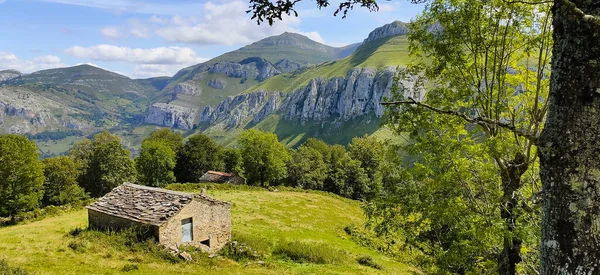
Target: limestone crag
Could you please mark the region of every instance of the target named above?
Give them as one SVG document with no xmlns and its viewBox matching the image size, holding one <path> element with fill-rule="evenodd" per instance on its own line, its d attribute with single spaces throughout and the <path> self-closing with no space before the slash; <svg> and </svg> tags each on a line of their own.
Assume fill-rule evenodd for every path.
<svg viewBox="0 0 600 275">
<path fill-rule="evenodd" d="M 274 64 L 275 68 L 284 73 L 297 70 L 298 69 L 305 66 L 297 62 L 292 61 L 287 59 L 282 59 L 280 60 Z"/>
<path fill-rule="evenodd" d="M 192 84 L 184 82 L 185 83 L 180 83 L 176 85 L 175 86 L 173 90 L 174 95 L 175 94 L 183 94 L 187 95 L 200 96 L 202 92 L 201 88 Z"/>
<path fill-rule="evenodd" d="M 354 68 L 348 72 L 345 78 L 341 77 L 337 77 L 329 80 L 319 78 L 311 80 L 309 84 L 302 89 L 297 90 L 290 95 L 286 99 L 282 104 L 281 110 L 284 114 L 284 118 L 291 120 L 298 119 L 302 121 L 313 120 L 319 121 L 333 119 L 337 119 L 343 121 L 347 121 L 357 117 L 372 113 L 379 117 L 383 116 L 383 107 L 379 104 L 384 96 L 390 97 L 393 82 L 393 78 L 395 70 L 391 68 L 379 71 L 369 68 Z"/>
<path fill-rule="evenodd" d="M 195 109 L 164 103 L 154 103 L 149 109 L 149 111 L 144 120 L 145 123 L 187 130 L 193 128 L 195 115 L 196 111 Z"/>
<path fill-rule="evenodd" d="M 223 81 L 219 79 L 210 79 L 207 83 L 208 86 L 217 89 L 224 89 L 226 85 L 227 84 Z"/>
<path fill-rule="evenodd" d="M 89 124 L 71 116 L 73 114 L 83 113 L 79 110 L 75 110 L 56 101 L 41 96 L 25 88 L 4 86 L 0 88 L 0 117 L 4 117 L 2 120 L 3 128 L 11 133 L 23 133 L 40 130 L 39 127 L 66 127 L 74 129 L 85 129 L 90 128 Z M 6 119 L 8 117 L 14 117 L 7 126 Z"/>
<path fill-rule="evenodd" d="M 381 38 L 408 34 L 408 28 L 404 22 L 398 21 L 393 22 L 385 25 L 374 30 L 369 34 L 368 38 L 365 39 L 363 43 L 370 42 Z"/>
<path fill-rule="evenodd" d="M 208 105 L 202 112 L 201 121 L 212 123 L 224 121 L 228 127 L 237 127 L 245 121 L 257 123 L 274 113 L 279 113 L 287 120 L 294 120 L 303 123 L 308 121 L 331 122 L 345 122 L 366 115 L 372 114 L 380 118 L 384 112 L 383 106 L 379 103 L 386 97 L 390 97 L 396 68 L 391 67 L 380 70 L 369 68 L 355 68 L 349 71 L 345 77 L 337 77 L 327 80 L 319 78 L 313 79 L 304 87 L 288 94 L 282 94 L 278 92 L 269 93 L 261 90 L 252 93 L 229 97 L 218 105 L 214 110 Z M 420 99 L 424 96 L 419 92 L 415 94 L 405 95 Z M 411 85 L 410 81 L 400 83 L 400 87 Z M 408 90 L 402 89 L 408 94 Z"/>
<path fill-rule="evenodd" d="M 226 126 L 230 128 L 237 127 L 249 118 L 257 122 L 263 119 L 274 111 L 279 104 L 280 100 L 280 96 L 278 92 L 272 93 L 271 94 L 263 90 L 262 90 L 251 93 L 228 97 L 217 106 L 214 110 L 209 106 L 205 107 L 201 116 L 201 122 L 207 122 L 212 123 L 220 121 L 225 121 Z"/>
<path fill-rule="evenodd" d="M 250 79 L 254 79 L 261 81 L 273 77 L 273 76 L 282 73 L 274 67 L 267 61 L 261 58 L 249 58 L 238 63 L 228 62 L 223 61 L 215 64 L 207 70 L 211 73 L 217 73 L 224 74 L 230 77 Z"/>
</svg>

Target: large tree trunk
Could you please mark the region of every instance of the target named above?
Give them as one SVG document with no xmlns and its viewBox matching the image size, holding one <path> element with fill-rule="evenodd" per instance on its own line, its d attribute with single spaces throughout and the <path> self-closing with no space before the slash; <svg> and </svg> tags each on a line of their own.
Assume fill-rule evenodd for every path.
<svg viewBox="0 0 600 275">
<path fill-rule="evenodd" d="M 516 267 L 522 260 L 520 253 L 522 243 L 522 239 L 516 234 L 517 224 L 517 217 L 515 211 L 518 201 L 517 197 L 515 193 L 521 186 L 521 176 L 528 170 L 528 164 L 524 155 L 519 153 L 515 156 L 514 160 L 508 163 L 506 169 L 503 170 L 501 174 L 503 193 L 503 200 L 501 210 L 501 216 L 504 220 L 509 234 L 505 234 L 502 253 L 499 256 L 499 269 L 498 271 L 500 275 L 516 275 Z"/>
<path fill-rule="evenodd" d="M 541 174 L 543 189 L 543 205 L 541 259 L 541 272 L 546 275 L 565 274 L 600 274 L 600 67 L 600 18 L 600 1 L 584 0 L 555 0 L 553 10 L 554 44 L 550 93 L 550 105 L 547 122 L 540 138 L 540 147 Z"/>
</svg>

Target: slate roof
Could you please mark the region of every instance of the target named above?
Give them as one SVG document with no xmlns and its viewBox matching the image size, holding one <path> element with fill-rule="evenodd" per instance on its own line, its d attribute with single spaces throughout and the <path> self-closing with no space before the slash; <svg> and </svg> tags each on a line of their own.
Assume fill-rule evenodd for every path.
<svg viewBox="0 0 600 275">
<path fill-rule="evenodd" d="M 210 182 L 223 183 L 227 182 L 235 176 L 233 173 L 229 173 L 214 171 L 208 171 L 198 180 L 201 182 Z"/>
<path fill-rule="evenodd" d="M 86 208 L 113 216 L 124 218 L 132 221 L 159 226 L 165 223 L 170 218 L 177 214 L 180 210 L 191 202 L 196 197 L 210 201 L 217 200 L 204 196 L 195 196 L 194 194 L 144 186 L 128 183 L 124 183 L 116 188 Z"/>
</svg>

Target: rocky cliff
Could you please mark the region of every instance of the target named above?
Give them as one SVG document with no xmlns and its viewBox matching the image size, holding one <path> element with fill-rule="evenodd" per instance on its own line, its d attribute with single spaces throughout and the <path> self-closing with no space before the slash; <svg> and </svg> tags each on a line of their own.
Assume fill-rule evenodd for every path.
<svg viewBox="0 0 600 275">
<path fill-rule="evenodd" d="M 269 92 L 262 90 L 251 93 L 228 97 L 215 108 L 208 106 L 202 111 L 201 122 L 216 123 L 223 121 L 229 128 L 241 126 L 245 122 L 257 123 L 274 113 L 279 113 L 285 120 L 297 121 L 302 124 L 309 121 L 316 122 L 341 123 L 363 116 L 372 114 L 380 118 L 384 111 L 380 102 L 386 97 L 390 97 L 395 72 L 395 68 L 388 68 L 377 70 L 370 68 L 354 68 L 348 72 L 346 76 L 329 79 L 316 78 L 311 80 L 307 85 L 288 94 L 283 94 L 279 92 Z M 421 98 L 422 94 L 411 95 L 416 98 Z M 411 85 L 407 81 L 400 85 Z"/>
<path fill-rule="evenodd" d="M 165 103 L 154 103 L 149 109 L 149 111 L 145 118 L 145 123 L 170 127 L 181 129 L 192 129 L 194 124 L 195 114 L 195 110 L 190 108 L 183 107 Z"/>
<path fill-rule="evenodd" d="M 208 69 L 209 72 L 223 74 L 232 77 L 236 78 L 255 79 L 259 81 L 262 81 L 271 77 L 277 74 L 279 74 L 282 72 L 277 69 L 269 62 L 262 58 L 258 57 L 254 57 L 252 58 L 248 58 L 238 63 L 234 62 L 225 62 L 227 61 L 218 62 Z"/>
<path fill-rule="evenodd" d="M 22 134 L 47 128 L 57 128 L 64 127 L 74 129 L 87 129 L 92 127 L 88 123 L 82 120 L 75 118 L 74 114 L 80 114 L 81 112 L 64 105 L 61 103 L 41 96 L 25 88 L 19 87 L 7 87 L 0 87 L 0 124 L 4 130 L 10 133 Z M 8 124 L 4 122 L 11 118 Z"/>
</svg>

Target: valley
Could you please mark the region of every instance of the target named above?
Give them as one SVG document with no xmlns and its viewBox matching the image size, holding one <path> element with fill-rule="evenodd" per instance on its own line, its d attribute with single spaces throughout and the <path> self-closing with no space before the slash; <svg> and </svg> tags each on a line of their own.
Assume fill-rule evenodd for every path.
<svg viewBox="0 0 600 275">
<path fill-rule="evenodd" d="M 372 134 L 379 129 L 383 109 L 379 102 L 390 95 L 395 68 L 409 63 L 405 24 L 397 21 L 374 30 L 363 42 L 336 48 L 319 43 L 299 34 L 288 33 L 266 38 L 203 63 L 182 69 L 172 77 L 159 77 L 147 79 L 133 79 L 89 65 L 46 70 L 25 74 L 12 70 L 0 71 L 0 133 L 14 133 L 53 138 L 35 138 L 44 157 L 65 153 L 66 144 L 72 144 L 73 139 L 92 135 L 103 130 L 108 130 L 122 138 L 125 146 L 135 154 L 144 138 L 156 127 L 172 128 L 186 135 L 202 132 L 224 145 L 229 145 L 243 129 L 255 128 L 275 132 L 290 147 L 296 146 L 311 136 L 332 143 L 347 144 L 352 137 Z M 76 135 L 62 137 L 53 133 L 76 133 Z"/>
</svg>

